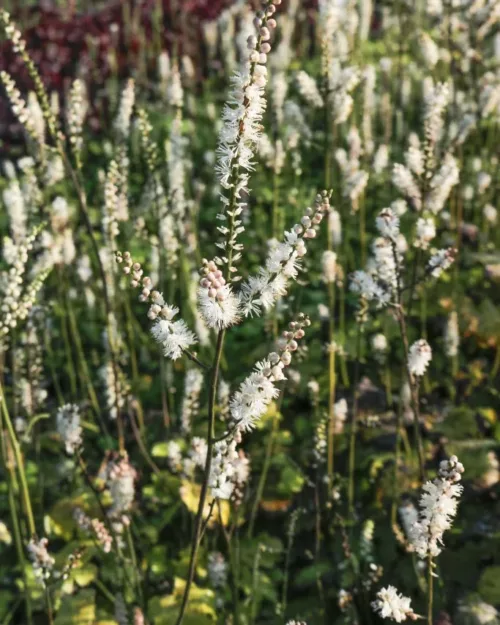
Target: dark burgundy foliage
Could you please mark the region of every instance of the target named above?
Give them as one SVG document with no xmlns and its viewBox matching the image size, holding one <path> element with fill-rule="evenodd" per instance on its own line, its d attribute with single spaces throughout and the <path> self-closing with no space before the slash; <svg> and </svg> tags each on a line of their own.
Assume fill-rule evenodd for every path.
<svg viewBox="0 0 500 625">
<path fill-rule="evenodd" d="M 139 68 L 153 71 L 158 53 L 163 49 L 180 54 L 188 54 L 194 59 L 203 58 L 201 28 L 203 21 L 215 19 L 225 7 L 229 6 L 234 0 L 163 0 L 163 22 L 155 29 L 154 22 L 158 4 L 157 0 L 144 0 L 140 2 L 114 2 L 98 10 L 69 16 L 61 11 L 41 4 L 12 15 L 13 20 L 18 24 L 27 25 L 23 30 L 30 54 L 34 60 L 49 91 L 57 91 L 62 98 L 76 74 L 85 79 L 93 103 L 105 97 L 104 89 L 107 79 L 112 73 L 121 78 L 135 74 Z M 13 54 L 10 44 L 4 41 L 0 47 L 0 69 L 5 69 L 13 76 L 22 92 L 26 92 L 33 87 L 22 62 Z M 4 139 L 18 135 L 19 129 L 9 110 L 4 93 L 0 97 L 0 137 Z M 97 116 L 93 116 L 92 121 L 97 124 Z M 109 61 L 114 57 L 113 64 Z"/>
</svg>

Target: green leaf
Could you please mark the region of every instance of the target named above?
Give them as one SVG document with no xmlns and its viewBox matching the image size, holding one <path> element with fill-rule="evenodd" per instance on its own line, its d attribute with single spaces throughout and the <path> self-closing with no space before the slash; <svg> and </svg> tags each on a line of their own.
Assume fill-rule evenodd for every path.
<svg viewBox="0 0 500 625">
<path fill-rule="evenodd" d="M 186 625 L 212 625 L 216 621 L 215 602 L 215 597 L 213 591 L 209 589 L 204 589 L 192 584 L 191 588 L 189 601 L 183 622 Z M 153 597 L 148 604 L 148 614 L 156 625 L 170 625 L 174 623 L 178 614 L 186 582 L 179 578 L 175 578 L 174 587 L 174 591 L 172 594 L 160 597 Z"/>
<path fill-rule="evenodd" d="M 83 589 L 75 595 L 63 595 L 60 608 L 54 621 L 54 625 L 94 625 L 96 616 L 95 611 L 95 591 L 91 589 Z"/>
<path fill-rule="evenodd" d="M 494 605 L 500 604 L 500 566 L 493 566 L 485 569 L 480 578 L 478 585 L 478 591 L 484 600 Z"/>
</svg>

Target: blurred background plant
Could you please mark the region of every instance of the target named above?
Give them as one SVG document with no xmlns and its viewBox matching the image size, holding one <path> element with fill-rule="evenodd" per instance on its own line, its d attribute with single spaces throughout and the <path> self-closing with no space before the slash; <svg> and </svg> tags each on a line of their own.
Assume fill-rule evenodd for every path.
<svg viewBox="0 0 500 625">
<path fill-rule="evenodd" d="M 276 2 L 276 12 L 255 15 L 259 2 L 149 0 L 142 2 L 9 3 L 1 40 L 0 149 L 1 310 L 0 367 L 2 478 L 0 494 L 0 623 L 177 624 L 183 597 L 188 597 L 183 623 L 198 625 L 209 623 L 374 623 L 385 615 L 401 620 L 424 614 L 434 623 L 498 624 L 500 603 L 500 531 L 499 476 L 500 262 L 498 225 L 500 89 L 500 4 L 496 1 Z M 423 482 L 441 489 L 440 462 L 456 454 L 465 468 L 457 516 L 444 538 L 446 548 L 428 567 L 411 541 Z M 221 334 L 211 302 L 228 285 L 241 292 L 233 274 L 243 277 L 242 299 L 254 315 Z M 225 147 L 241 157 L 242 144 L 250 150 L 247 180 L 230 159 L 229 175 L 252 191 L 235 198 L 220 171 Z M 254 429 L 240 442 L 235 411 L 268 389 Z M 254 78 L 230 78 L 248 59 L 260 90 L 255 123 L 245 135 Z M 241 256 L 234 245 L 234 273 L 224 258 L 236 217 Z M 242 213 L 224 222 L 223 191 Z M 433 603 L 429 606 L 429 571 L 435 571 Z M 277 21 L 268 40 L 262 19 Z M 412 598 L 409 605 L 384 584 Z"/>
</svg>

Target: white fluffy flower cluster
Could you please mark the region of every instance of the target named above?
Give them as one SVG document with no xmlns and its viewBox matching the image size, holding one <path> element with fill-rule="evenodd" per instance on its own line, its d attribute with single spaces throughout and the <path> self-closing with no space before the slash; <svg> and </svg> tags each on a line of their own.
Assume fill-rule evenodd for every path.
<svg viewBox="0 0 500 625">
<path fill-rule="evenodd" d="M 420 51 L 425 64 L 430 69 L 434 68 L 439 60 L 439 48 L 432 38 L 426 33 L 422 32 L 419 37 Z"/>
<path fill-rule="evenodd" d="M 199 309 L 202 319 L 209 328 L 216 328 L 218 329 L 227 328 L 239 321 L 240 317 L 240 307 L 238 299 L 224 277 L 222 272 L 218 267 L 214 259 L 210 261 L 203 259 L 203 265 L 200 271 L 201 277 L 198 292 L 198 299 Z"/>
<path fill-rule="evenodd" d="M 491 225 L 495 225 L 497 222 L 498 212 L 496 208 L 492 205 L 490 204 L 486 204 L 483 209 L 483 215 L 487 223 Z"/>
<path fill-rule="evenodd" d="M 209 484 L 213 496 L 222 499 L 234 498 L 238 501 L 242 495 L 242 488 L 249 478 L 250 468 L 248 459 L 241 450 L 237 451 L 236 445 L 240 443 L 244 432 L 253 429 L 272 401 L 278 397 L 280 391 L 274 384 L 285 379 L 284 369 L 291 364 L 292 353 L 298 349 L 297 341 L 305 335 L 304 328 L 310 325 L 309 319 L 301 313 L 297 320 L 289 323 L 289 330 L 285 331 L 278 344 L 279 352 L 272 352 L 266 360 L 257 363 L 254 370 L 241 384 L 230 400 L 230 428 L 224 439 L 215 444 L 212 454 Z"/>
<path fill-rule="evenodd" d="M 14 114 L 29 136 L 42 152 L 44 148 L 44 136 L 40 136 L 40 129 L 36 118 L 33 114 L 33 107 L 30 108 L 23 99 L 21 93 L 17 88 L 13 79 L 6 71 L 0 71 L 0 79 L 4 86 Z"/>
<path fill-rule="evenodd" d="M 377 599 L 371 604 L 374 611 L 379 613 L 382 618 L 389 618 L 399 623 L 408 619 L 415 620 L 419 617 L 413 611 L 411 607 L 411 599 L 402 595 L 394 586 L 389 585 L 387 588 L 382 588 L 377 594 Z"/>
<path fill-rule="evenodd" d="M 375 276 L 363 270 L 357 270 L 350 276 L 350 290 L 357 294 L 368 302 L 374 302 L 379 309 L 390 304 L 390 294 L 385 288 L 378 283 Z"/>
<path fill-rule="evenodd" d="M 80 153 L 83 145 L 82 130 L 84 121 L 88 108 L 88 104 L 85 83 L 80 79 L 75 79 L 70 90 L 66 112 L 66 119 L 70 142 L 73 150 L 76 155 Z"/>
<path fill-rule="evenodd" d="M 173 107 L 178 108 L 182 108 L 183 105 L 184 95 L 178 64 L 174 63 L 168 76 L 167 97 L 169 104 Z"/>
<path fill-rule="evenodd" d="M 216 150 L 217 157 L 216 170 L 221 186 L 228 195 L 222 194 L 221 199 L 225 209 L 217 218 L 226 223 L 229 217 L 230 228 L 223 225 L 217 229 L 225 236 L 229 235 L 227 239 L 216 244 L 227 254 L 221 259 L 228 264 L 231 256 L 231 264 L 239 258 L 242 245 L 237 243 L 237 238 L 244 228 L 239 217 L 246 204 L 242 196 L 248 194 L 248 185 L 250 174 L 254 167 L 254 155 L 261 137 L 263 115 L 266 108 L 265 88 L 267 83 L 267 56 L 271 49 L 270 41 L 272 29 L 276 28 L 276 21 L 273 16 L 276 9 L 275 4 L 270 3 L 265 9 L 262 15 L 257 16 L 254 22 L 258 31 L 258 36 L 250 35 L 247 40 L 249 54 L 247 62 L 242 71 L 234 74 L 231 80 L 231 91 L 222 113 L 222 125 L 219 136 L 218 146 Z M 237 253 L 232 255 L 233 250 Z"/>
<path fill-rule="evenodd" d="M 48 544 L 48 538 L 42 538 L 39 540 L 31 539 L 27 546 L 28 553 L 33 569 L 35 577 L 40 584 L 45 585 L 45 581 L 49 578 L 53 569 L 55 563 L 55 559 L 50 554 L 47 548 Z"/>
<path fill-rule="evenodd" d="M 349 155 L 342 147 L 335 151 L 335 158 L 342 172 L 342 195 L 350 200 L 352 213 L 358 211 L 358 200 L 365 189 L 368 182 L 369 176 L 367 172 L 360 168 L 360 158 L 363 152 L 361 138 L 358 129 L 353 126 L 349 131 L 347 138 L 349 145 Z"/>
<path fill-rule="evenodd" d="M 401 521 L 402 526 L 406 536 L 409 537 L 413 527 L 418 520 L 418 513 L 417 509 L 414 504 L 410 501 L 406 502 L 406 503 L 399 507 L 399 514 Z"/>
<path fill-rule="evenodd" d="M 230 499 L 233 493 L 235 480 L 244 476 L 246 482 L 249 472 L 247 469 L 246 475 L 237 475 L 237 470 L 241 470 L 240 456 L 236 449 L 237 442 L 239 442 L 239 437 L 233 439 L 228 442 L 224 441 L 217 442 L 214 446 L 213 454 L 209 479 L 208 483 L 213 497 L 223 499 Z M 248 468 L 248 459 L 245 468 Z"/>
<path fill-rule="evenodd" d="M 287 284 L 290 279 L 296 279 L 300 265 L 300 259 L 308 252 L 304 240 L 315 238 L 317 230 L 324 217 L 330 210 L 328 193 L 317 194 L 313 208 L 308 208 L 298 224 L 295 224 L 291 231 L 285 233 L 285 240 L 272 246 L 267 257 L 265 265 L 256 276 L 250 277 L 242 286 L 240 297 L 241 309 L 244 315 L 260 314 L 262 309 L 269 310 L 280 296 L 287 294 Z"/>
<path fill-rule="evenodd" d="M 331 250 L 327 250 L 323 252 L 322 259 L 322 275 L 324 283 L 334 283 L 336 278 L 337 270 L 337 254 Z"/>
<path fill-rule="evenodd" d="M 428 268 L 432 276 L 436 278 L 439 278 L 443 272 L 447 270 L 453 263 L 455 259 L 457 251 L 456 248 L 447 248 L 436 251 L 429 260 L 428 264 Z"/>
<path fill-rule="evenodd" d="M 153 326 L 151 332 L 156 341 L 163 347 L 164 355 L 168 358 L 175 360 L 179 358 L 183 353 L 187 349 L 196 342 L 196 337 L 188 328 L 186 324 L 183 320 L 173 320 L 179 309 L 165 303 L 161 294 L 157 293 L 152 296 L 153 303 L 149 311 L 157 315 Z"/>
<path fill-rule="evenodd" d="M 382 354 L 386 352 L 388 348 L 388 343 L 387 339 L 385 335 L 381 333 L 378 333 L 372 336 L 371 343 L 373 350 L 377 353 Z"/>
<path fill-rule="evenodd" d="M 449 100 L 450 91 L 447 83 L 438 83 L 428 94 L 425 99 L 424 116 L 424 131 L 427 144 L 425 150 L 432 150 L 434 145 L 440 137 L 443 123 L 443 115 Z"/>
<path fill-rule="evenodd" d="M 230 401 L 231 418 L 236 428 L 243 431 L 247 431 L 253 429 L 260 418 L 264 414 L 272 400 L 279 396 L 279 390 L 275 387 L 275 383 L 285 379 L 284 370 L 291 363 L 292 353 L 298 349 L 298 341 L 305 335 L 304 328 L 310 325 L 309 319 L 301 314 L 297 321 L 289 323 L 289 330 L 284 332 L 280 344 L 280 353 L 272 352 L 266 360 L 257 363 L 255 369 L 242 383 Z"/>
<path fill-rule="evenodd" d="M 439 213 L 443 208 L 451 192 L 452 188 L 458 184 L 459 178 L 459 168 L 456 160 L 450 153 L 446 154 L 440 167 L 434 175 L 430 182 L 429 191 L 425 198 L 424 207 L 426 209 L 435 215 Z"/>
<path fill-rule="evenodd" d="M 333 110 L 333 123 L 338 124 L 346 122 L 352 112 L 354 101 L 351 92 L 360 84 L 361 76 L 357 67 L 346 67 L 342 68 L 338 59 L 333 59 L 329 64 L 327 70 L 328 74 L 329 100 Z"/>
<path fill-rule="evenodd" d="M 410 541 L 412 549 L 423 559 L 429 556 L 436 557 L 441 552 L 444 532 L 450 528 L 457 511 L 458 501 L 463 489 L 459 482 L 464 469 L 463 465 L 459 462 L 456 456 L 451 456 L 449 460 L 442 461 L 440 467 L 438 476 L 432 481 L 428 481 L 423 487 L 423 493 L 420 500 L 420 520 L 415 523 L 410 531 Z"/>
<path fill-rule="evenodd" d="M 118 413 L 124 408 L 129 394 L 129 386 L 125 377 L 119 365 L 110 360 L 101 368 L 100 375 L 105 388 L 106 404 L 110 419 L 114 420 L 118 418 Z"/>
<path fill-rule="evenodd" d="M 384 208 L 379 214 L 376 219 L 376 226 L 380 234 L 384 237 L 394 241 L 398 238 L 400 230 L 400 221 L 398 217 L 391 208 Z"/>
<path fill-rule="evenodd" d="M 185 476 L 191 479 L 193 479 L 196 468 L 205 469 L 208 448 L 206 440 L 200 437 L 193 437 L 187 457 L 183 461 L 182 469 Z"/>
<path fill-rule="evenodd" d="M 10 230 L 13 238 L 13 243 L 18 243 L 27 235 L 27 221 L 28 217 L 25 199 L 18 179 L 15 177 L 10 180 L 2 192 L 2 198 L 8 213 Z M 4 248 L 6 240 L 4 238 Z"/>
<path fill-rule="evenodd" d="M 190 432 L 191 428 L 191 419 L 197 412 L 199 405 L 199 398 L 203 382 L 203 375 L 198 368 L 190 368 L 186 374 L 184 384 L 184 395 L 181 410 L 181 428 L 183 432 Z"/>
<path fill-rule="evenodd" d="M 80 422 L 80 411 L 77 405 L 68 403 L 60 407 L 57 412 L 56 421 L 57 430 L 64 443 L 67 454 L 73 455 L 82 445 L 82 428 Z"/>
<path fill-rule="evenodd" d="M 402 164 L 397 163 L 393 165 L 392 178 L 392 182 L 397 189 L 412 203 L 416 210 L 420 210 L 422 201 L 420 189 L 410 169 Z"/>
<path fill-rule="evenodd" d="M 120 138 L 120 139 L 124 140 L 129 136 L 132 113 L 135 102 L 135 82 L 131 77 L 127 82 L 122 92 L 117 115 L 114 124 L 115 130 Z"/>
<path fill-rule="evenodd" d="M 402 253 L 406 247 L 406 242 L 399 232 L 399 218 L 391 208 L 384 208 L 376 219 L 376 225 L 381 235 L 373 242 L 372 249 L 373 256 L 369 259 L 366 270 L 358 270 L 351 275 L 350 290 L 358 294 L 368 302 L 374 302 L 378 308 L 388 305 L 393 301 L 398 287 L 398 273 L 402 258 Z"/>
<path fill-rule="evenodd" d="M 314 108 L 319 108 L 323 107 L 324 103 L 315 80 L 308 73 L 301 69 L 296 76 L 297 87 L 300 94 L 307 103 Z"/>
<path fill-rule="evenodd" d="M 167 462 L 169 467 L 173 472 L 177 472 L 181 470 L 182 466 L 182 450 L 181 446 L 178 442 L 174 440 L 170 440 L 167 445 Z"/>
<path fill-rule="evenodd" d="M 20 320 L 26 319 L 34 303 L 37 294 L 49 272 L 44 271 L 40 273 L 25 288 L 25 275 L 30 252 L 33 248 L 39 229 L 35 229 L 18 243 L 10 242 L 9 258 L 11 262 L 10 267 L 0 274 L 0 290 L 1 300 L 0 309 L 1 313 L 0 320 L 0 340 L 9 333 L 11 329 L 15 328 Z"/>
<path fill-rule="evenodd" d="M 374 155 L 373 160 L 373 168 L 376 175 L 382 174 L 386 169 L 388 165 L 389 161 L 389 148 L 387 144 L 381 144 L 377 149 Z"/>
<path fill-rule="evenodd" d="M 79 528 L 84 531 L 92 534 L 100 545 L 105 553 L 110 553 L 112 546 L 112 537 L 103 522 L 96 518 L 91 518 L 80 508 L 75 508 L 73 515 L 75 521 Z"/>
<path fill-rule="evenodd" d="M 443 208 L 453 187 L 459 182 L 459 168 L 456 160 L 450 153 L 446 153 L 438 169 L 435 164 L 435 146 L 440 137 L 443 123 L 443 115 L 449 99 L 449 87 L 445 84 L 439 84 L 431 87 L 425 100 L 424 123 L 425 144 L 421 150 L 420 139 L 414 134 L 410 135 L 410 144 L 405 156 L 406 166 L 398 163 L 393 165 L 392 181 L 398 190 L 411 202 L 415 209 L 419 211 L 423 208 L 426 213 L 438 214 Z M 426 188 L 424 196 L 421 195 Z"/>
<path fill-rule="evenodd" d="M 124 523 L 128 522 L 125 515 L 130 511 L 135 497 L 135 482 L 137 478 L 137 472 L 129 461 L 127 455 L 110 463 L 107 468 L 106 483 L 110 493 L 112 501 L 112 505 L 109 511 L 110 517 L 116 519 L 120 520 Z"/>
<path fill-rule="evenodd" d="M 420 339 L 412 344 L 409 350 L 407 367 L 411 374 L 417 376 L 423 376 L 432 358 L 432 350 L 426 339 Z"/>
<path fill-rule="evenodd" d="M 228 567 L 223 555 L 219 552 L 212 552 L 208 554 L 207 569 L 209 581 L 211 586 L 216 589 L 224 587 L 227 581 Z"/>
<path fill-rule="evenodd" d="M 333 410 L 334 418 L 334 431 L 336 434 L 340 434 L 344 431 L 345 423 L 347 418 L 348 412 L 348 405 L 346 399 L 342 398 L 334 404 Z"/>
<path fill-rule="evenodd" d="M 435 238 L 436 234 L 436 229 L 434 219 L 431 217 L 419 217 L 417 221 L 416 228 L 416 234 L 414 242 L 414 246 L 423 250 L 427 250 L 431 241 Z"/>
</svg>

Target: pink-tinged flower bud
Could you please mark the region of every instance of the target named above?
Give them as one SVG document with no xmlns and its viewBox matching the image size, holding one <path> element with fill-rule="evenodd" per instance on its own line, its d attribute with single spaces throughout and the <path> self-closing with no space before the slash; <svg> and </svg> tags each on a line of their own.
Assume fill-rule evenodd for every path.
<svg viewBox="0 0 500 625">
<path fill-rule="evenodd" d="M 216 289 L 220 289 L 221 285 L 220 281 L 216 279 L 215 278 L 212 282 L 212 287 Z"/>
<path fill-rule="evenodd" d="M 259 53 L 255 50 L 249 55 L 249 59 L 251 63 L 257 63 L 259 60 Z"/>
<path fill-rule="evenodd" d="M 314 215 L 312 219 L 313 224 L 317 225 L 320 224 L 323 218 L 322 214 L 320 213 L 318 213 Z"/>
<path fill-rule="evenodd" d="M 305 333 L 303 329 L 300 329 L 296 331 L 295 336 L 298 339 L 300 339 L 304 337 Z"/>
<path fill-rule="evenodd" d="M 209 280 L 207 278 L 203 278 L 200 282 L 200 286 L 203 288 L 209 288 L 210 284 L 211 284 Z"/>
<path fill-rule="evenodd" d="M 255 17 L 253 21 L 254 26 L 258 29 L 261 27 L 262 23 L 262 19 L 258 18 L 260 17 Z"/>
<path fill-rule="evenodd" d="M 257 37 L 254 35 L 250 35 L 247 40 L 247 43 L 248 47 L 250 50 L 255 49 L 255 48 L 257 44 Z"/>
<path fill-rule="evenodd" d="M 130 274 L 130 267 L 125 266 L 123 270 L 126 275 Z"/>
<path fill-rule="evenodd" d="M 285 351 L 281 356 L 281 360 L 285 366 L 286 366 L 290 365 L 292 358 L 292 357 L 289 351 Z"/>
<path fill-rule="evenodd" d="M 277 27 L 277 23 L 275 19 L 273 18 L 269 19 L 268 18 L 267 24 L 269 28 L 274 29 Z"/>
<path fill-rule="evenodd" d="M 217 297 L 218 301 L 224 301 L 226 298 L 226 293 L 223 291 L 219 290 L 217 293 Z"/>
<path fill-rule="evenodd" d="M 304 234 L 304 238 L 311 238 L 311 239 L 316 237 L 316 231 L 312 229 L 308 229 Z"/>
<path fill-rule="evenodd" d="M 272 368 L 271 372 L 273 376 L 276 380 L 279 380 L 283 378 L 282 366 L 277 365 Z"/>
<path fill-rule="evenodd" d="M 306 216 L 303 216 L 301 220 L 301 224 L 306 228 L 310 228 L 311 224 L 311 220 L 310 217 Z"/>
<path fill-rule="evenodd" d="M 214 288 L 210 288 L 208 291 L 208 293 L 209 297 L 214 298 L 215 298 L 217 294 L 217 290 Z"/>
<path fill-rule="evenodd" d="M 263 41 L 266 41 L 270 39 L 270 32 L 268 28 L 264 26 L 260 28 L 260 35 Z"/>
<path fill-rule="evenodd" d="M 260 53 L 259 56 L 259 63 L 262 64 L 266 64 L 267 62 L 267 54 L 263 53 Z"/>
<path fill-rule="evenodd" d="M 303 233 L 303 227 L 298 224 L 296 224 L 293 229 L 295 233 L 299 235 Z"/>
<path fill-rule="evenodd" d="M 216 279 L 220 279 L 222 276 L 223 275 L 221 270 L 216 270 L 214 273 Z"/>
<path fill-rule="evenodd" d="M 294 340 L 291 340 L 288 345 L 288 349 L 291 351 L 296 351 L 298 347 L 298 343 Z"/>
<path fill-rule="evenodd" d="M 280 361 L 280 356 L 275 352 L 271 352 L 273 353 L 269 354 L 269 359 L 270 363 L 274 366 L 275 365 Z"/>
<path fill-rule="evenodd" d="M 270 50 L 271 52 L 271 47 L 269 43 L 265 42 L 264 44 L 263 42 L 260 48 L 261 53 L 269 54 Z"/>
<path fill-rule="evenodd" d="M 136 288 L 138 286 L 138 282 L 136 280 L 132 280 L 131 282 L 131 286 L 134 288 Z"/>
</svg>

